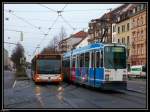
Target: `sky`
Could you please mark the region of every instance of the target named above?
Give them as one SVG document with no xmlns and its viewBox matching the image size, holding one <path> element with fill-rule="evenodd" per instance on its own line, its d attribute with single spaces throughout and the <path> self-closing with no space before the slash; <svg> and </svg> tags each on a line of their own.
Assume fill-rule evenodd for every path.
<svg viewBox="0 0 150 112">
<path fill-rule="evenodd" d="M 20 42 L 23 46 L 25 50 L 25 55 L 28 62 L 30 62 L 34 55 L 39 52 L 45 47 L 49 44 L 53 37 L 58 35 L 62 26 L 63 26 L 67 35 L 66 38 L 70 36 L 70 35 L 80 31 L 84 29 L 86 32 L 88 29 L 88 23 L 93 19 L 95 19 L 100 17 L 105 13 L 111 11 L 108 9 L 112 8 L 113 9 L 123 4 L 4 4 L 4 10 L 3 14 L 4 14 L 3 18 L 4 22 L 4 42 L 8 42 L 15 43 Z M 14 48 L 15 50 L 16 45 L 4 43 L 4 47 L 8 52 L 8 53 L 10 57 Z M 20 32 L 24 33 L 23 34 L 23 40 L 22 42 L 20 38 L 21 34 Z M 61 11 L 64 8 L 63 12 L 61 12 L 61 16 L 59 15 L 58 15 L 57 11 Z M 39 48 L 34 52 L 36 48 L 40 43 L 40 48 Z M 49 35 L 44 35 L 47 34 Z"/>
</svg>

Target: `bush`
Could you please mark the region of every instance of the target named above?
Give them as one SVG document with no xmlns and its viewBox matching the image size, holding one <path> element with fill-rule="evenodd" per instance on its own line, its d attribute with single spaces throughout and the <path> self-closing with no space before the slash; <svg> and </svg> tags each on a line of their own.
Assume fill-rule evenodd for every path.
<svg viewBox="0 0 150 112">
<path fill-rule="evenodd" d="M 20 68 L 17 69 L 15 74 L 17 78 L 18 77 L 27 77 L 27 75 L 25 69 L 20 67 Z"/>
</svg>

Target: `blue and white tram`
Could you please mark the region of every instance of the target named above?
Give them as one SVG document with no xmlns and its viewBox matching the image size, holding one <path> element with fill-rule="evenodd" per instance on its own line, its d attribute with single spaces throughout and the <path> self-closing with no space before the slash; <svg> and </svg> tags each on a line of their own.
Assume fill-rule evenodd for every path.
<svg viewBox="0 0 150 112">
<path fill-rule="evenodd" d="M 83 84 L 93 87 L 107 89 L 126 89 L 127 83 L 127 74 L 126 55 L 126 49 L 125 45 L 118 44 L 114 43 L 110 44 L 98 43 L 94 43 L 81 48 L 76 49 L 68 52 L 63 55 L 63 66 L 64 80 L 67 81 L 71 81 L 76 83 Z"/>
</svg>

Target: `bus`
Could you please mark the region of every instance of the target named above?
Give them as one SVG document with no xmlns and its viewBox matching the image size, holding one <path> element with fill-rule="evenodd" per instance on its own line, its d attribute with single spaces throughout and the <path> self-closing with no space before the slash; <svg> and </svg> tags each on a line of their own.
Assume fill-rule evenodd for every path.
<svg viewBox="0 0 150 112">
<path fill-rule="evenodd" d="M 145 78 L 146 76 L 146 65 L 133 65 L 135 66 L 131 66 L 131 69 L 130 74 L 131 72 L 130 77 L 141 77 Z"/>
<path fill-rule="evenodd" d="M 126 50 L 126 46 L 124 45 L 113 43 L 109 44 L 103 43 L 97 43 L 99 42 L 91 44 L 90 44 L 86 46 L 79 48 L 73 50 L 65 53 L 63 56 L 63 65 L 64 81 L 68 82 L 72 82 L 81 84 L 89 86 L 96 88 L 101 88 L 110 90 L 115 89 L 126 89 L 127 85 L 127 61 L 126 63 L 127 57 Z"/>
<path fill-rule="evenodd" d="M 32 59 L 31 70 L 31 74 L 32 78 L 35 83 L 44 82 L 55 82 L 59 83 L 63 81 L 62 66 L 62 55 L 60 54 L 38 54 Z"/>
</svg>

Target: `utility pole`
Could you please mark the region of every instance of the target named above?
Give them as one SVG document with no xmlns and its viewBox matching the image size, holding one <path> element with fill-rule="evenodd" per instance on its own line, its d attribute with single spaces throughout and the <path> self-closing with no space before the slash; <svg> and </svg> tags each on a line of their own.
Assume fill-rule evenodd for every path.
<svg viewBox="0 0 150 112">
<path fill-rule="evenodd" d="M 113 9 L 109 8 L 111 9 L 107 9 L 110 10 L 109 12 L 104 15 L 104 17 L 101 22 L 104 22 L 102 23 L 103 25 L 102 33 L 103 31 L 102 37 L 100 42 L 103 42 L 104 39 L 104 42 L 110 43 L 112 39 L 111 40 L 112 36 L 112 30 L 111 32 L 112 26 L 112 17 L 111 19 L 112 14 L 111 11 Z"/>
</svg>

